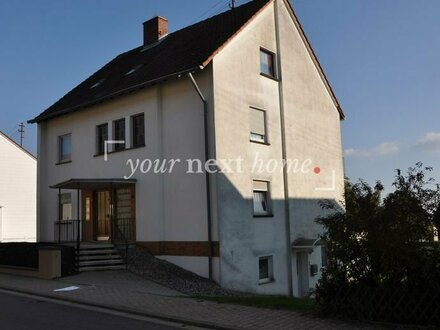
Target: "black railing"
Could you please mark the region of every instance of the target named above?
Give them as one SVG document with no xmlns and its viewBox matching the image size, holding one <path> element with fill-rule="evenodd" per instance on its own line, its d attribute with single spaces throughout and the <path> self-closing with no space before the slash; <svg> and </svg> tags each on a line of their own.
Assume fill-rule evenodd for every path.
<svg viewBox="0 0 440 330">
<path fill-rule="evenodd" d="M 62 220 L 60 221 L 56 221 L 54 230 L 55 240 L 59 243 L 77 243 L 79 236 L 81 232 L 81 220 Z"/>
<path fill-rule="evenodd" d="M 128 242 L 134 242 L 135 240 L 135 220 L 132 218 L 115 218 L 114 223 L 116 225 Z"/>
<path fill-rule="evenodd" d="M 119 249 L 124 249 L 125 256 L 124 254 L 126 268 L 128 268 L 128 259 L 129 243 L 134 240 L 134 219 L 130 218 L 121 218 L 117 219 L 114 219 L 112 229 L 112 236 L 111 234 L 112 243 Z"/>
</svg>

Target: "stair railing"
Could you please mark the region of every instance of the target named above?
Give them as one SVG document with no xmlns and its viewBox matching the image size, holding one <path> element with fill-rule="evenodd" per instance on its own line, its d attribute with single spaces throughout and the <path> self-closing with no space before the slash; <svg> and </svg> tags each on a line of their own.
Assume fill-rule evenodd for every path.
<svg viewBox="0 0 440 330">
<path fill-rule="evenodd" d="M 116 221 L 113 221 L 113 232 L 111 236 L 112 243 L 116 246 L 119 247 L 117 246 L 123 245 L 125 249 L 125 263 L 126 271 L 128 268 L 128 255 L 129 243 L 128 239 L 124 233 L 119 226 L 118 223 L 117 218 Z"/>
</svg>

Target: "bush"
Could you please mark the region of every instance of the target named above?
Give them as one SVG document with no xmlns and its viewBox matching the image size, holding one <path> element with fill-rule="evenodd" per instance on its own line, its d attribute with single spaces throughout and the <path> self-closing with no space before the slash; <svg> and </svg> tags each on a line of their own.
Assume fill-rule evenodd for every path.
<svg viewBox="0 0 440 330">
<path fill-rule="evenodd" d="M 316 220 L 327 229 L 323 238 L 327 245 L 328 263 L 317 289 L 317 299 L 323 312 L 344 316 L 383 321 L 403 322 L 427 324 L 439 318 L 432 313 L 440 313 L 440 290 L 437 283 L 440 283 L 440 249 L 438 243 L 433 241 L 435 224 L 440 213 L 440 190 L 432 178 L 426 179 L 426 173 L 432 170 L 418 162 L 415 167 L 409 169 L 405 177 L 398 169 L 393 183 L 395 190 L 382 200 L 380 195 L 384 188 L 379 181 L 374 188 L 363 181 L 353 184 L 346 182 L 345 202 L 346 212 L 338 211 L 335 205 L 325 202 L 322 207 L 335 211 L 330 215 Z M 407 306 L 412 306 L 413 313 L 409 313 Z"/>
</svg>

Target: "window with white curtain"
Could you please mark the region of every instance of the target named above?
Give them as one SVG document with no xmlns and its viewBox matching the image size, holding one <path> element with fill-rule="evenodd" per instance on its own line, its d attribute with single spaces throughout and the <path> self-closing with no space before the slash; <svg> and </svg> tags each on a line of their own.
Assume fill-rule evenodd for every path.
<svg viewBox="0 0 440 330">
<path fill-rule="evenodd" d="M 253 208 L 254 216 L 267 216 L 271 215 L 270 195 L 269 186 L 269 182 L 265 181 L 253 180 Z"/>
<path fill-rule="evenodd" d="M 71 194 L 69 193 L 62 193 L 60 197 L 61 209 L 61 214 L 62 220 L 71 220 L 72 218 L 72 207 Z"/>
</svg>

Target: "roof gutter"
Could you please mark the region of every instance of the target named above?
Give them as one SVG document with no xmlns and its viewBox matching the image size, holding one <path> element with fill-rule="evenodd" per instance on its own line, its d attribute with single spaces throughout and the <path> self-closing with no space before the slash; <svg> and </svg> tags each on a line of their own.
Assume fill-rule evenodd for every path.
<svg viewBox="0 0 440 330">
<path fill-rule="evenodd" d="M 211 193 L 210 184 L 210 173 L 205 169 L 206 198 L 207 210 L 207 223 L 208 251 L 208 256 L 209 278 L 211 281 L 213 278 L 212 264 L 213 254 L 212 229 L 212 211 L 211 200 L 210 191 Z M 203 103 L 204 111 L 204 135 L 205 157 L 205 161 L 208 161 L 210 156 L 209 147 L 208 117 L 208 105 L 207 101 L 199 87 L 191 71 L 190 73 L 189 71 L 188 76 L 196 91 Z M 200 69 L 203 69 L 203 66 L 200 66 Z"/>
<path fill-rule="evenodd" d="M 203 69 L 203 66 L 198 66 L 168 75 L 162 77 L 144 82 L 118 91 L 104 96 L 94 101 L 81 104 L 82 105 L 67 108 L 55 114 L 49 114 L 45 116 L 38 116 L 26 122 L 32 124 L 51 119 L 57 117 L 62 116 L 81 109 L 89 107 L 113 98 L 127 94 L 136 90 L 144 88 L 150 85 L 156 84 L 172 78 L 180 77 L 185 74 L 199 70 Z"/>
</svg>

